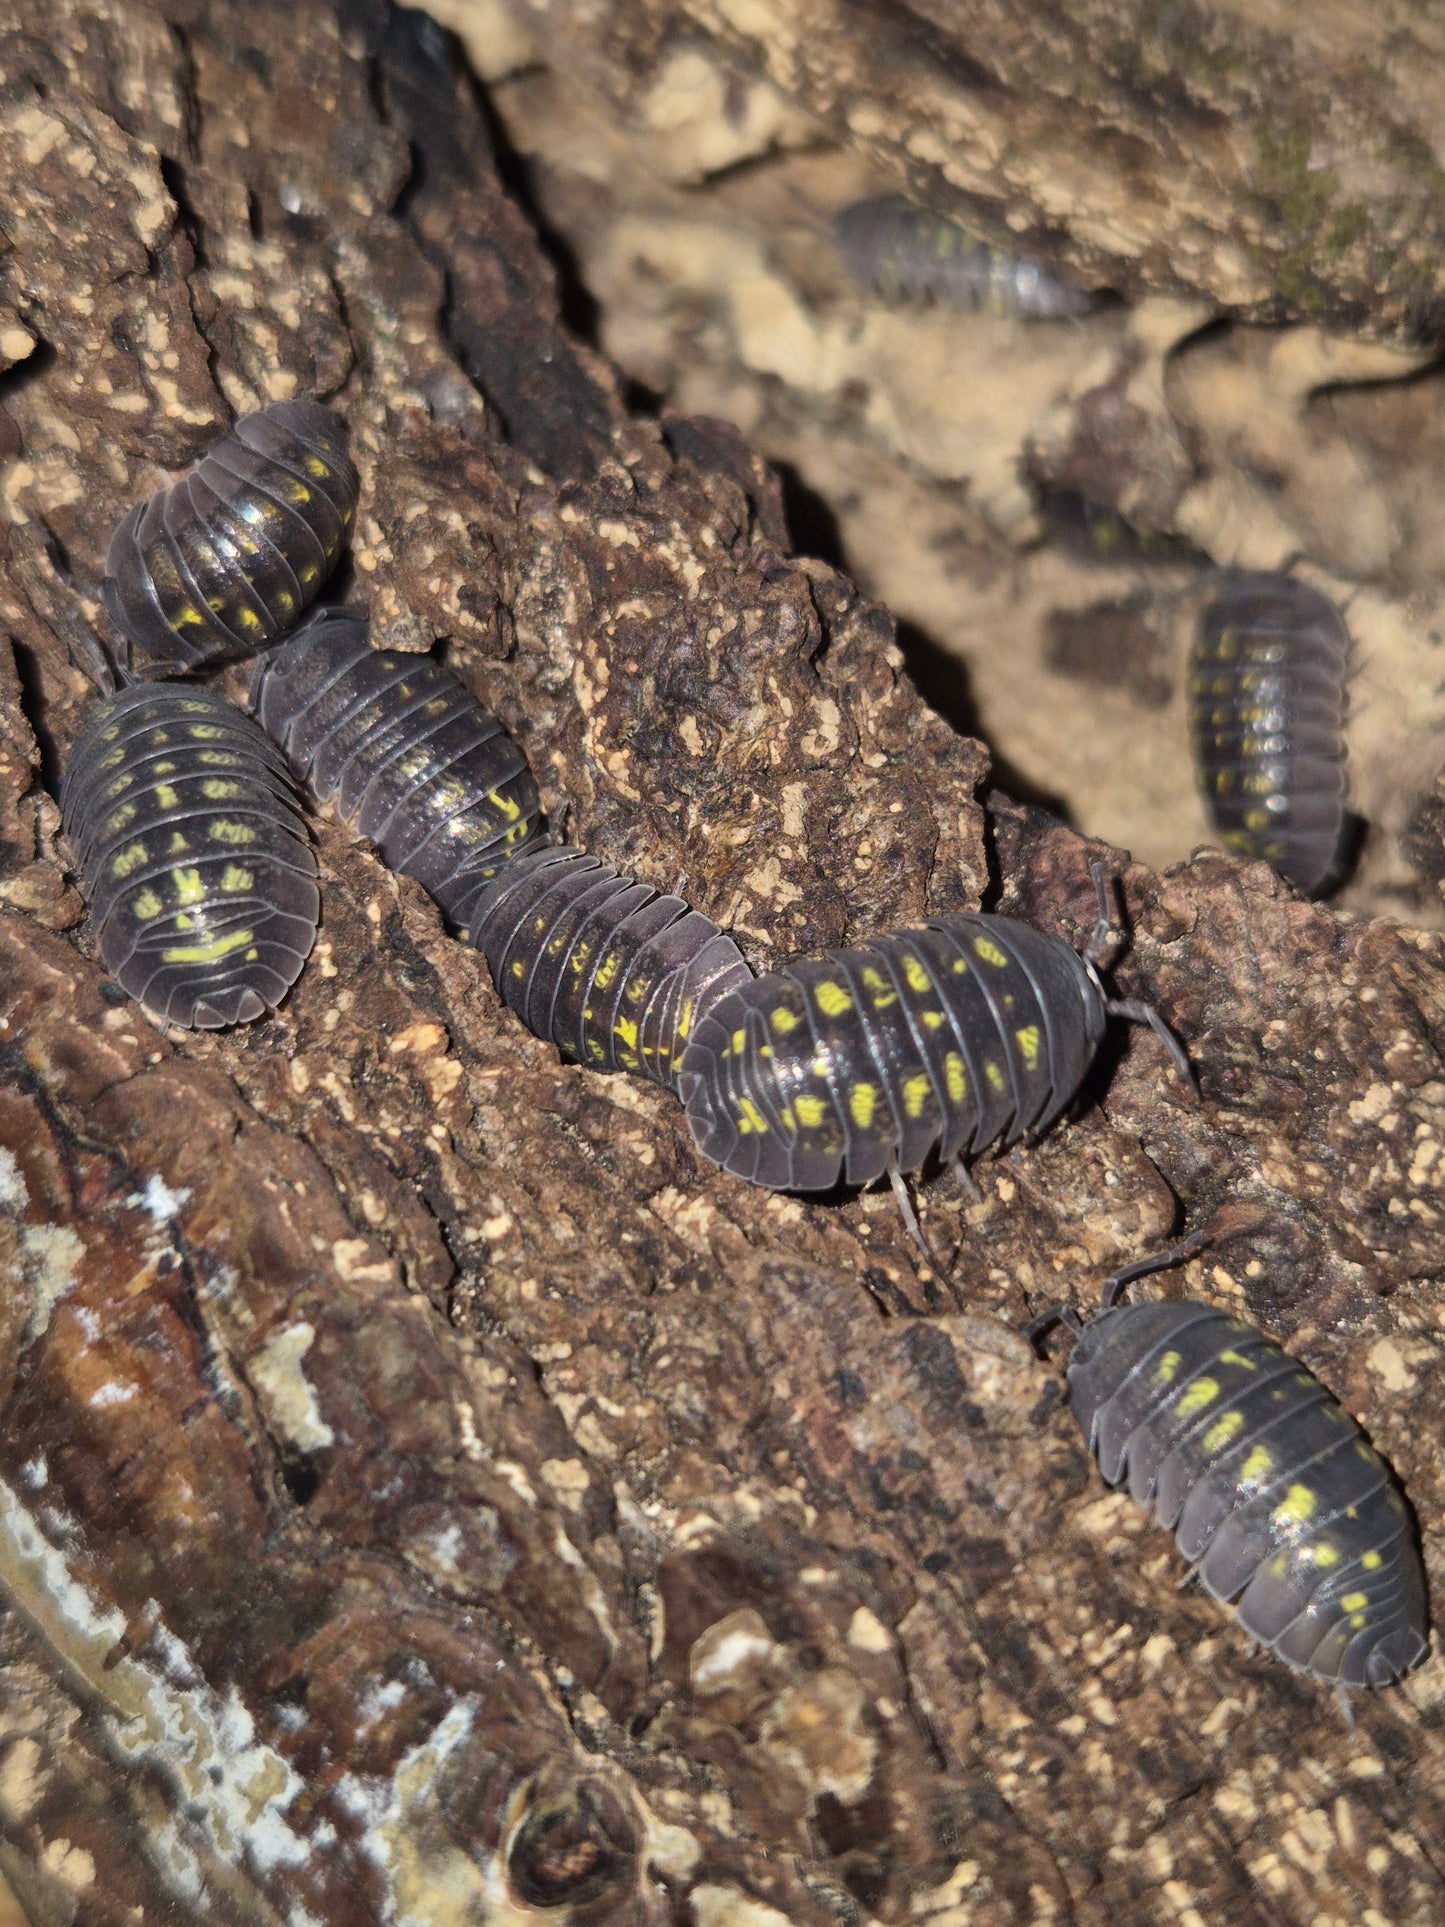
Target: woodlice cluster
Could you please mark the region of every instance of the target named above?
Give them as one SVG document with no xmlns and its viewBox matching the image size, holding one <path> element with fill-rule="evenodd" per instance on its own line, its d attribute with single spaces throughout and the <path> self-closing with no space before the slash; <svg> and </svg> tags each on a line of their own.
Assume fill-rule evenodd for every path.
<svg viewBox="0 0 1445 1927">
<path fill-rule="evenodd" d="M 678 1094 L 698 1153 L 753 1185 L 809 1193 L 889 1179 L 920 1243 L 903 1176 L 941 1159 L 967 1184 L 967 1159 L 1049 1129 L 1079 1090 L 1113 1016 L 1150 1025 L 1188 1081 L 1184 1051 L 1152 1006 L 1111 998 L 1099 974 L 1112 923 L 1098 865 L 1099 921 L 1086 951 L 1000 915 L 948 915 L 755 977 L 734 940 L 684 901 L 550 838 L 523 750 L 443 665 L 428 656 L 372 647 L 365 612 L 328 606 L 300 620 L 341 557 L 360 493 L 340 417 L 315 402 L 284 402 L 242 419 L 188 475 L 127 515 L 110 546 L 105 603 L 119 640 L 110 665 L 124 686 L 96 709 L 70 756 L 62 810 L 102 962 L 157 1021 L 210 1028 L 252 1020 L 277 1004 L 302 971 L 321 913 L 315 866 L 295 783 L 375 845 L 383 863 L 419 881 L 453 928 L 482 952 L 506 1005 L 571 1062 L 644 1076 Z M 1106 1477 L 1152 1505 L 1212 1594 L 1239 1601 L 1240 1623 L 1290 1664 L 1345 1686 L 1387 1684 L 1421 1659 L 1426 1643 L 1424 1578 L 1405 1502 L 1389 1470 L 1325 1389 L 1266 1339 L 1203 1305 L 1109 1306 L 1080 1334 L 1068 1372 L 1072 1407 Z M 1327 737 L 1344 669 L 1338 628 L 1283 577 L 1271 588 L 1226 593 L 1201 649 L 1195 720 L 1220 796 L 1246 795 L 1237 829 L 1253 835 L 1256 803 L 1282 868 L 1312 888 L 1343 792 Z M 248 717 L 213 690 L 157 680 L 257 654 Z"/>
</svg>

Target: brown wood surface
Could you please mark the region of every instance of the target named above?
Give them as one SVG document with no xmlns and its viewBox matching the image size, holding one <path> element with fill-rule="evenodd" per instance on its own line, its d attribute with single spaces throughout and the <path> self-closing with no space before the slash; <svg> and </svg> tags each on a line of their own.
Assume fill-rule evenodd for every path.
<svg viewBox="0 0 1445 1927">
<path fill-rule="evenodd" d="M 609 369 L 562 325 L 547 257 L 499 173 L 485 108 L 430 25 L 367 8 L 6 1 L 0 29 L 0 865 L 0 1869 L 34 1922 L 427 1923 L 672 1919 L 705 1927 L 822 1923 L 1438 1922 L 1445 1914 L 1440 1660 L 1344 1717 L 1328 1692 L 1247 1651 L 1224 1609 L 1185 1592 L 1170 1541 L 1102 1487 L 1060 1403 L 1061 1361 L 1035 1361 L 1016 1328 L 1044 1304 L 1092 1299 L 1102 1270 L 1210 1218 L 1223 1241 L 1182 1280 L 1293 1345 L 1364 1422 L 1412 1491 L 1437 1585 L 1445 1577 L 1441 1365 L 1445 993 L 1441 939 L 1300 904 L 1266 872 L 1207 855 L 1163 879 L 984 789 L 986 754 L 927 712 L 901 671 L 888 617 L 829 567 L 790 554 L 777 484 L 731 429 L 630 416 Z M 1203 1090 L 1193 1101 L 1146 1032 L 1112 1039 L 1071 1121 L 980 1170 L 982 1204 L 936 1180 L 922 1205 L 948 1276 L 922 1271 L 887 1198 L 773 1198 L 702 1168 L 668 1094 L 562 1065 L 499 1005 L 482 961 L 342 826 L 320 822 L 324 928 L 305 974 L 277 1017 L 231 1035 L 159 1035 L 109 985 L 88 951 L 50 797 L 90 694 L 81 669 L 109 529 L 238 411 L 296 391 L 331 398 L 348 418 L 363 482 L 352 581 L 395 641 L 433 642 L 517 735 L 570 836 L 718 916 L 760 964 L 981 899 L 1080 941 L 1093 921 L 1092 854 L 1119 868 L 1135 937 L 1116 981 L 1156 1001 L 1189 1044 Z"/>
</svg>

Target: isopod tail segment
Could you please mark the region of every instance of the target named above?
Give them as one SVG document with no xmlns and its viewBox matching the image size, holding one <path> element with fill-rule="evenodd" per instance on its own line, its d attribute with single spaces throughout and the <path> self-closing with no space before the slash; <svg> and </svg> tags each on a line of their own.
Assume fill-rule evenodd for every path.
<svg viewBox="0 0 1445 1927">
<path fill-rule="evenodd" d="M 1100 1309 L 1089 1322 L 1062 1306 L 1050 1309 L 1025 1329 L 1033 1344 L 1060 1323 L 1076 1334 L 1067 1374 L 1070 1409 L 1107 1485 L 1122 1486 L 1166 1528 L 1206 1593 L 1234 1606 L 1242 1631 L 1290 1667 L 1346 1691 L 1393 1684 L 1425 1659 L 1429 1642 L 1426 1581 L 1410 1508 L 1396 1477 L 1353 1419 L 1313 1374 L 1248 1324 L 1200 1301 L 1117 1302 L 1130 1279 L 1180 1261 L 1209 1240 L 1199 1233 L 1107 1280 Z"/>
</svg>

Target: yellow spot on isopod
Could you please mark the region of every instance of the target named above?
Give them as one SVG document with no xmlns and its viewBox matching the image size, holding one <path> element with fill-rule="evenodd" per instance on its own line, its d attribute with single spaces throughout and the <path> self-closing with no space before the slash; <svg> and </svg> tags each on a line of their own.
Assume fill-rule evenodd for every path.
<svg viewBox="0 0 1445 1927">
<path fill-rule="evenodd" d="M 1382 1556 L 1377 1550 L 1368 1550 L 1361 1556 L 1361 1563 L 1364 1569 L 1373 1571 L 1379 1568 L 1382 1563 Z"/>
<path fill-rule="evenodd" d="M 745 1047 L 746 1038 L 744 1029 L 740 1028 L 732 1034 L 729 1050 L 735 1055 L 741 1055 Z"/>
<path fill-rule="evenodd" d="M 177 791 L 172 786 L 163 783 L 156 786 L 155 795 L 156 801 L 162 810 L 170 810 L 176 808 L 178 803 Z"/>
<path fill-rule="evenodd" d="M 794 1108 L 798 1122 L 803 1128 L 810 1129 L 816 1128 L 823 1123 L 827 1108 L 825 1100 L 812 1096 L 800 1096 L 795 1099 Z"/>
<path fill-rule="evenodd" d="M 966 1071 L 962 1058 L 958 1053 L 950 1052 L 945 1059 L 945 1075 L 947 1095 L 950 1101 L 955 1104 L 961 1103 L 965 1095 L 967 1087 Z"/>
<path fill-rule="evenodd" d="M 1219 1353 L 1219 1362 L 1229 1364 L 1243 1370 L 1254 1371 L 1257 1367 L 1257 1362 L 1233 1350 L 1227 1350 Z"/>
<path fill-rule="evenodd" d="M 980 936 L 974 939 L 973 947 L 976 954 L 984 961 L 995 967 L 1005 967 L 1008 961 L 1005 952 L 988 937 Z"/>
<path fill-rule="evenodd" d="M 250 891 L 254 886 L 254 876 L 252 872 L 240 865 L 228 864 L 221 874 L 220 887 L 224 892 L 238 894 Z"/>
<path fill-rule="evenodd" d="M 525 974 L 525 968 L 523 962 L 519 960 L 513 963 L 511 967 L 512 975 L 517 979 L 523 978 Z"/>
<path fill-rule="evenodd" d="M 199 871 L 194 868 L 180 867 L 173 872 L 174 890 L 174 901 L 180 905 L 191 905 L 201 901 L 204 893 L 202 881 Z"/>
<path fill-rule="evenodd" d="M 773 1010 L 769 1020 L 772 1028 L 780 1035 L 787 1035 L 798 1026 L 800 1019 L 792 1012 L 785 1007 L 780 1006 Z"/>
<path fill-rule="evenodd" d="M 1322 1540 L 1307 1550 L 1310 1563 L 1324 1569 L 1328 1569 L 1340 1563 L 1342 1555 L 1338 1547 L 1328 1540 Z"/>
<path fill-rule="evenodd" d="M 875 1111 L 877 1098 L 877 1087 L 865 1082 L 852 1086 L 849 1098 L 849 1111 L 854 1122 L 861 1130 L 870 1127 Z"/>
<path fill-rule="evenodd" d="M 216 778 L 207 778 L 202 785 L 202 795 L 209 801 L 225 801 L 234 800 L 244 794 L 242 785 L 232 780 Z"/>
<path fill-rule="evenodd" d="M 905 1114 L 910 1119 L 915 1120 L 921 1117 L 931 1094 L 931 1082 L 927 1074 L 916 1074 L 905 1081 L 903 1088 Z"/>
<path fill-rule="evenodd" d="M 638 1041 L 638 1026 L 635 1021 L 619 1017 L 614 1025 L 614 1035 L 629 1049 L 635 1049 Z"/>
<path fill-rule="evenodd" d="M 210 822 L 207 833 L 211 840 L 232 845 L 246 845 L 255 841 L 256 835 L 254 828 L 246 824 L 225 818 L 215 818 Z"/>
<path fill-rule="evenodd" d="M 1341 1609 L 1351 1614 L 1363 1611 L 1368 1605 L 1368 1594 L 1354 1592 L 1344 1596 L 1340 1602 Z"/>
<path fill-rule="evenodd" d="M 905 977 L 910 989 L 918 993 L 927 993 L 931 987 L 931 980 L 921 963 L 914 957 L 910 955 L 904 958 L 903 965 Z"/>
<path fill-rule="evenodd" d="M 944 1019 L 942 1013 L 936 1010 L 926 1010 L 920 1013 L 925 1026 L 931 1030 L 935 1030 L 943 1025 Z"/>
<path fill-rule="evenodd" d="M 1176 1402 L 1176 1413 L 1179 1418 L 1184 1419 L 1194 1416 L 1206 1409 L 1218 1397 L 1220 1389 L 1218 1381 L 1209 1377 L 1201 1377 L 1186 1387 Z"/>
<path fill-rule="evenodd" d="M 1157 1386 L 1166 1386 L 1171 1383 L 1177 1374 L 1182 1356 L 1177 1350 L 1170 1350 L 1162 1356 L 1152 1375 L 1152 1382 Z"/>
<path fill-rule="evenodd" d="M 506 821 L 513 822 L 521 813 L 521 806 L 516 800 L 502 795 L 499 791 L 495 789 L 487 793 L 486 800 Z"/>
<path fill-rule="evenodd" d="M 1237 1412 L 1230 1412 L 1222 1415 L 1205 1433 L 1202 1442 L 1205 1452 L 1212 1454 L 1218 1451 L 1238 1437 L 1244 1426 L 1244 1415 Z"/>
<path fill-rule="evenodd" d="M 985 1076 L 990 1087 L 995 1093 L 1000 1093 L 1004 1090 L 1006 1081 L 1003 1071 L 993 1059 L 986 1059 L 984 1063 Z"/>
<path fill-rule="evenodd" d="M 127 877 L 146 860 L 147 852 L 146 845 L 138 840 L 119 853 L 111 861 L 110 868 L 112 876 L 119 878 Z"/>
<path fill-rule="evenodd" d="M 149 887 L 140 891 L 133 900 L 132 905 L 133 914 L 138 921 L 150 921 L 162 913 L 164 906 L 159 896 Z"/>
<path fill-rule="evenodd" d="M 1026 1069 L 1031 1072 L 1037 1068 L 1039 1053 L 1040 1032 L 1035 1024 L 1017 1030 L 1015 1034 Z"/>
<path fill-rule="evenodd" d="M 1284 1498 L 1275 1509 L 1272 1518 L 1277 1531 L 1306 1524 L 1317 1508 L 1317 1496 L 1304 1484 L 1295 1484 L 1289 1487 Z"/>
<path fill-rule="evenodd" d="M 768 1128 L 767 1123 L 751 1100 L 744 1097 L 738 1100 L 738 1128 L 741 1134 L 765 1134 Z"/>
<path fill-rule="evenodd" d="M 835 1017 L 852 1008 L 852 1001 L 847 992 L 839 985 L 828 979 L 817 984 L 814 989 L 815 1002 L 825 1016 Z"/>
<path fill-rule="evenodd" d="M 1242 1482 L 1248 1483 L 1261 1479 L 1274 1470 L 1274 1454 L 1264 1445 L 1256 1445 L 1249 1454 L 1241 1470 L 1240 1477 Z"/>
</svg>

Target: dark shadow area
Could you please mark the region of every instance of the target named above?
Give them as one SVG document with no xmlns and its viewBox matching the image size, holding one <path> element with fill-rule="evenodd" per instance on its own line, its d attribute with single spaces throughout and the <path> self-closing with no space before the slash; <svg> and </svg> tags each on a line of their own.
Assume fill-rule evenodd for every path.
<svg viewBox="0 0 1445 1927">
<path fill-rule="evenodd" d="M 1046 810 L 1071 827 L 1075 827 L 1069 806 L 1063 797 L 1033 782 L 994 749 L 982 724 L 971 689 L 968 665 L 939 646 L 921 627 L 904 620 L 896 620 L 896 636 L 909 677 L 923 700 L 957 732 L 984 742 L 989 749 L 994 780 L 1011 798 Z"/>
<path fill-rule="evenodd" d="M 0 373 L 0 412 L 3 412 L 5 403 L 47 372 L 55 362 L 56 352 L 50 343 L 38 337 L 35 346 L 27 357 Z M 14 425 L 15 447 L 7 449 L 5 424 L 0 421 L 0 460 L 20 450 L 19 425 Z"/>
<path fill-rule="evenodd" d="M 21 642 L 12 640 L 12 649 L 20 690 L 20 708 L 37 744 L 40 758 L 40 778 L 48 793 L 58 800 L 63 766 L 62 751 L 46 721 L 47 710 L 42 690 L 40 666 L 33 649 Z"/>
<path fill-rule="evenodd" d="M 770 465 L 780 481 L 785 518 L 795 553 L 823 561 L 845 574 L 850 573 L 838 519 L 831 505 L 804 480 L 792 464 L 774 461 Z"/>
</svg>

